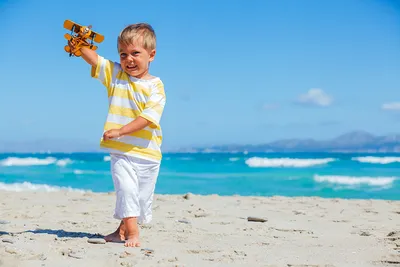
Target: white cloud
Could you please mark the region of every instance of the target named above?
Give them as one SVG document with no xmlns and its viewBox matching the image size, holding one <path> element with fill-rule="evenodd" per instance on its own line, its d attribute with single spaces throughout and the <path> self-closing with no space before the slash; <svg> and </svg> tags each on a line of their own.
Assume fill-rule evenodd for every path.
<svg viewBox="0 0 400 267">
<path fill-rule="evenodd" d="M 400 102 L 392 102 L 390 103 L 385 103 L 382 105 L 382 109 L 385 110 L 400 110 Z"/>
<path fill-rule="evenodd" d="M 306 94 L 300 95 L 297 100 L 298 103 L 310 105 L 323 106 L 329 106 L 333 103 L 333 98 L 327 94 L 321 89 L 315 88 L 309 90 Z"/>
</svg>

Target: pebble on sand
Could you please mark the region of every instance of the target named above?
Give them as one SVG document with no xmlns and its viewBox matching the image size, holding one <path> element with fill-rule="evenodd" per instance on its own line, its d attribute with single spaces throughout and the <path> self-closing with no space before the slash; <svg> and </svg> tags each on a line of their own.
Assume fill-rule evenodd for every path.
<svg viewBox="0 0 400 267">
<path fill-rule="evenodd" d="M 68 253 L 68 256 L 74 258 L 78 259 L 82 259 L 84 258 L 84 254 L 82 252 L 78 252 L 72 251 Z"/>
<path fill-rule="evenodd" d="M 90 238 L 92 239 L 88 239 L 87 243 L 88 241 L 88 243 L 97 244 L 106 244 L 106 240 L 102 238 Z"/>
<path fill-rule="evenodd" d="M 189 192 L 189 193 L 186 194 L 182 197 L 187 200 L 188 200 L 193 197 L 193 194 Z"/>
<path fill-rule="evenodd" d="M 5 249 L 5 253 L 6 252 L 10 254 L 19 254 L 19 250 L 18 250 L 15 248 L 6 247 Z"/>
<path fill-rule="evenodd" d="M 142 251 L 146 254 L 144 255 L 149 255 L 154 254 L 154 250 L 149 248 L 144 248 L 140 250 Z"/>
<path fill-rule="evenodd" d="M 247 219 L 248 221 L 257 222 L 265 222 L 268 220 L 263 218 L 257 217 L 248 217 Z"/>
<path fill-rule="evenodd" d="M 124 252 L 120 254 L 119 258 L 125 258 L 132 255 L 133 254 L 127 251 L 124 251 Z"/>
</svg>

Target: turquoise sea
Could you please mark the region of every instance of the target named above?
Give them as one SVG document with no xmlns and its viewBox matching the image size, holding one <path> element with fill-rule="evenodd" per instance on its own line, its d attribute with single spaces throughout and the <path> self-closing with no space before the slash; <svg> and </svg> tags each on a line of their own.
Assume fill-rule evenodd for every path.
<svg viewBox="0 0 400 267">
<path fill-rule="evenodd" d="M 196 194 L 207 194 L 257 196 L 271 196 L 275 195 L 290 196 L 316 196 L 334 198 L 351 198 L 400 200 L 400 154 L 354 154 L 332 153 L 265 153 L 261 154 L 229 153 L 223 154 L 215 153 L 190 153 L 186 154 L 178 153 L 165 153 L 156 187 L 156 194 L 183 194 L 189 192 Z M 98 192 L 106 192 L 113 191 L 113 185 L 110 172 L 110 158 L 107 154 L 95 153 L 82 153 L 62 154 L 54 153 L 32 154 L 9 154 L 0 154 L 0 190 L 19 191 L 35 190 L 40 191 L 54 191 L 62 189 Z"/>
</svg>

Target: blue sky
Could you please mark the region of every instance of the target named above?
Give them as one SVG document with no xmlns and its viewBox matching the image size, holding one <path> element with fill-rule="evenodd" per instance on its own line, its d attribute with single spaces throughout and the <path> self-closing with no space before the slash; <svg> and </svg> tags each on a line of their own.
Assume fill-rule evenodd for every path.
<svg viewBox="0 0 400 267">
<path fill-rule="evenodd" d="M 66 18 L 85 25 L 92 24 L 94 30 L 105 35 L 105 41 L 99 45 L 98 53 L 113 60 L 117 60 L 116 39 L 122 28 L 131 23 L 148 22 L 155 28 L 158 40 L 156 60 L 151 67 L 151 74 L 161 77 L 165 85 L 167 103 L 163 116 L 164 145 L 166 149 L 185 146 L 231 143 L 262 143 L 282 138 L 303 137 L 327 139 L 351 130 L 365 130 L 375 134 L 399 133 L 400 113 L 400 3 L 393 0 L 353 0 L 319 1 L 315 0 L 251 1 L 101 1 L 0 1 L 1 44 L 0 55 L 1 60 L 0 117 L 2 124 L 0 141 L 29 141 L 40 139 L 82 140 L 97 145 L 107 113 L 107 93 L 98 80 L 90 78 L 90 67 L 80 58 L 69 58 L 63 49 L 65 44 L 63 23 Z"/>
</svg>

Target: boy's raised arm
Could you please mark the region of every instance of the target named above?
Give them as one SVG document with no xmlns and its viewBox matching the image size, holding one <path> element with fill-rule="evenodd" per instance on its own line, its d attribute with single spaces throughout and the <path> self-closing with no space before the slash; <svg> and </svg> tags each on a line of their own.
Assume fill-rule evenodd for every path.
<svg viewBox="0 0 400 267">
<path fill-rule="evenodd" d="M 86 47 L 81 47 L 80 50 L 82 54 L 81 57 L 89 64 L 94 67 L 96 67 L 98 62 L 98 57 L 97 53 L 93 50 Z M 73 49 L 75 48 L 73 44 L 69 41 L 68 40 L 68 45 Z"/>
<path fill-rule="evenodd" d="M 98 66 L 97 65 L 98 57 L 97 53 L 93 50 L 85 47 L 82 47 L 81 50 L 82 54 L 82 58 L 89 64 L 94 67 Z"/>
</svg>

